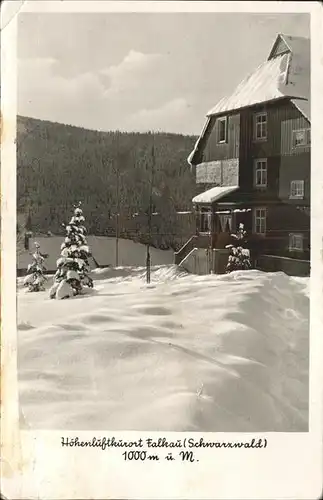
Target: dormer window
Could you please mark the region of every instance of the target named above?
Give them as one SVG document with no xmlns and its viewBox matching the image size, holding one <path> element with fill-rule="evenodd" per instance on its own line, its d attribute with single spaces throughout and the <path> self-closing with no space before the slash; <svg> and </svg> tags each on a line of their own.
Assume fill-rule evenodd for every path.
<svg viewBox="0 0 323 500">
<path fill-rule="evenodd" d="M 258 113 L 254 115 L 254 139 L 257 140 L 266 140 L 267 138 L 267 113 L 263 112 L 262 113 Z"/>
<path fill-rule="evenodd" d="M 218 119 L 218 124 L 217 122 L 218 130 L 218 143 L 226 143 L 227 141 L 227 117 L 223 117 Z"/>
</svg>

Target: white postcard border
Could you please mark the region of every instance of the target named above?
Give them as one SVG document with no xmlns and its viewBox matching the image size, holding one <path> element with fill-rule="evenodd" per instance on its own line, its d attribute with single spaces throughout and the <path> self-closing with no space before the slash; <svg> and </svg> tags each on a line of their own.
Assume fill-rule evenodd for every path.
<svg viewBox="0 0 323 500">
<path fill-rule="evenodd" d="M 322 259 L 323 171 L 322 164 L 323 138 L 321 119 L 323 115 L 322 96 L 322 7 L 318 2 L 161 2 L 30 1 L 21 6 L 21 11 L 37 12 L 122 12 L 185 12 L 311 12 L 312 84 L 312 218 L 311 244 L 312 248 L 310 362 L 310 429 L 308 433 L 268 433 L 264 434 L 230 433 L 156 433 L 102 432 L 94 431 L 67 433 L 63 431 L 36 432 L 19 429 L 17 370 L 16 291 L 16 144 L 16 58 L 17 12 L 10 18 L 9 10 L 1 40 L 1 113 L 2 117 L 1 178 L 1 323 L 1 399 L 2 493 L 8 498 L 51 498 L 64 499 L 79 498 L 238 499 L 285 498 L 306 499 L 319 497 L 322 489 L 322 384 L 323 376 Z M 193 464 L 177 462 L 125 462 L 122 456 L 123 450 L 103 450 L 92 448 L 61 448 L 61 438 L 77 436 L 82 440 L 105 436 L 131 440 L 164 437 L 170 440 L 183 439 L 184 434 L 197 440 L 201 437 L 209 441 L 246 441 L 253 438 L 268 439 L 266 449 L 202 450 L 195 451 L 200 461 Z"/>
</svg>

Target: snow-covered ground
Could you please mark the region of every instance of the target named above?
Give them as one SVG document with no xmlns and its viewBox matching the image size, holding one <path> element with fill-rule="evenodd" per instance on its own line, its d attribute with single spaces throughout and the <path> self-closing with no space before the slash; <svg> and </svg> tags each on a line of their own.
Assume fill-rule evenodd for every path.
<svg viewBox="0 0 323 500">
<path fill-rule="evenodd" d="M 83 296 L 64 301 L 49 300 L 47 292 L 26 293 L 20 286 L 18 292 L 18 356 L 20 399 L 24 426 L 39 429 L 84 429 L 180 431 L 307 431 L 308 418 L 309 282 L 307 278 L 292 278 L 280 273 L 264 273 L 257 271 L 237 272 L 222 276 L 190 276 L 171 265 L 153 267 L 151 285 L 146 286 L 144 268 L 99 269 L 95 271 L 95 290 Z"/>
</svg>

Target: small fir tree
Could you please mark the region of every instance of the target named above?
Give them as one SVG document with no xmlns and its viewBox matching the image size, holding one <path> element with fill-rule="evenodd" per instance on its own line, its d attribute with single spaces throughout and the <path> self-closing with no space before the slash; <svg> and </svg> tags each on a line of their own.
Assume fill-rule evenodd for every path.
<svg viewBox="0 0 323 500">
<path fill-rule="evenodd" d="M 28 266 L 27 270 L 27 274 L 24 279 L 24 286 L 26 286 L 30 292 L 37 292 L 45 290 L 44 284 L 47 279 L 45 275 L 46 268 L 44 264 L 44 261 L 47 255 L 40 252 L 40 246 L 36 241 L 35 245 L 36 249 L 32 256 L 32 263 Z"/>
<path fill-rule="evenodd" d="M 225 245 L 227 246 L 225 247 L 230 249 L 230 253 L 226 269 L 226 273 L 230 273 L 237 270 L 246 270 L 251 268 L 250 255 L 250 250 L 244 247 L 246 243 L 246 237 L 247 233 L 244 229 L 244 224 L 240 223 L 238 229 L 236 233 L 231 235 L 234 241 L 234 244 Z"/>
<path fill-rule="evenodd" d="M 81 293 L 84 285 L 93 289 L 93 282 L 89 274 L 89 264 L 88 260 L 91 255 L 90 250 L 87 244 L 86 236 L 85 219 L 79 203 L 74 209 L 74 213 L 68 225 L 64 225 L 66 230 L 66 236 L 64 241 L 61 246 L 61 256 L 57 261 L 57 270 L 54 279 L 54 283 L 50 291 L 50 298 L 62 299 L 72 297 Z"/>
</svg>

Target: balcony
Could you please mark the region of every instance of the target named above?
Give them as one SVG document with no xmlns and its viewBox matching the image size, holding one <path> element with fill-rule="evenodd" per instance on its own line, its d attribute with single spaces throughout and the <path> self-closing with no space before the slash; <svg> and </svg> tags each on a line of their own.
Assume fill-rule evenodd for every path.
<svg viewBox="0 0 323 500">
<path fill-rule="evenodd" d="M 239 185 L 239 159 L 227 159 L 225 160 L 221 160 L 206 162 L 201 163 L 196 166 L 196 184 L 206 184 L 222 186 L 235 186 Z"/>
</svg>

